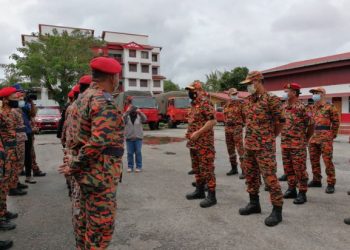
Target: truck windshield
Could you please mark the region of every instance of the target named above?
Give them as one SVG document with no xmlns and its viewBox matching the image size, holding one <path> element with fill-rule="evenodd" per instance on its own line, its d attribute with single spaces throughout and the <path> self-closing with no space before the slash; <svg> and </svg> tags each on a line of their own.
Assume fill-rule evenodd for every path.
<svg viewBox="0 0 350 250">
<path fill-rule="evenodd" d="M 154 97 L 133 97 L 132 102 L 133 105 L 140 108 L 156 108 L 156 101 Z"/>
<path fill-rule="evenodd" d="M 188 108 L 190 107 L 189 102 L 189 98 L 183 97 L 185 98 L 175 98 L 175 107 L 178 108 Z"/>
</svg>

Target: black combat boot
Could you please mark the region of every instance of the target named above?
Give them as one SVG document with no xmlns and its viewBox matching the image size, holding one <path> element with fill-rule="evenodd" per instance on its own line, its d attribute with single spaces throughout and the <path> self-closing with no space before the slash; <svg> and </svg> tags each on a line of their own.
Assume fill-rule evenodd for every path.
<svg viewBox="0 0 350 250">
<path fill-rule="evenodd" d="M 210 191 L 209 189 L 207 197 L 202 201 L 200 202 L 200 206 L 203 208 L 207 208 L 213 206 L 217 204 L 216 193 L 214 189 L 214 191 Z"/>
<path fill-rule="evenodd" d="M 16 228 L 16 225 L 13 223 L 9 221 L 5 218 L 0 218 L 0 231 L 3 231 L 12 230 Z"/>
<path fill-rule="evenodd" d="M 293 202 L 294 204 L 298 205 L 305 204 L 303 203 L 307 202 L 307 200 L 306 193 L 304 192 L 300 192 L 300 190 L 297 197 Z"/>
<path fill-rule="evenodd" d="M 13 246 L 13 242 L 11 241 L 0 241 L 0 250 L 5 250 L 9 249 Z"/>
<path fill-rule="evenodd" d="M 194 175 L 195 173 L 193 169 L 189 171 L 188 174 L 189 175 Z"/>
<path fill-rule="evenodd" d="M 241 171 L 243 172 L 239 175 L 239 179 L 245 179 L 246 177 L 244 171 Z"/>
<path fill-rule="evenodd" d="M 273 206 L 273 208 L 272 212 L 265 220 L 265 225 L 270 227 L 275 226 L 281 222 L 282 220 L 282 206 Z"/>
<path fill-rule="evenodd" d="M 20 183 L 21 182 L 18 182 L 17 187 L 17 189 L 27 189 L 28 187 L 28 185 Z"/>
<path fill-rule="evenodd" d="M 237 165 L 232 165 L 231 163 L 231 170 L 225 175 L 230 176 L 238 174 L 238 170 Z"/>
<path fill-rule="evenodd" d="M 248 215 L 256 213 L 261 213 L 261 209 L 259 199 L 259 195 L 254 195 L 250 194 L 250 202 L 245 206 L 247 207 L 241 208 L 239 210 L 239 214 L 242 215 Z"/>
<path fill-rule="evenodd" d="M 12 196 L 22 196 L 27 194 L 27 192 L 22 190 L 23 189 L 13 188 L 15 189 L 11 189 L 9 190 L 9 194 L 7 195 Z"/>
<path fill-rule="evenodd" d="M 283 198 L 288 199 L 293 199 L 297 198 L 297 192 L 295 188 L 293 189 L 289 189 L 284 193 Z"/>
<path fill-rule="evenodd" d="M 350 225 L 350 216 L 349 218 L 345 218 L 344 221 L 345 224 Z"/>
<path fill-rule="evenodd" d="M 349 195 L 350 195 L 350 190 L 346 193 Z"/>
<path fill-rule="evenodd" d="M 5 213 L 5 218 L 8 220 L 16 219 L 18 216 L 18 214 L 17 213 L 13 213 L 8 211 Z"/>
<path fill-rule="evenodd" d="M 204 185 L 197 185 L 195 191 L 186 195 L 186 198 L 189 200 L 201 199 L 205 199 Z"/>
<path fill-rule="evenodd" d="M 277 179 L 282 182 L 287 181 L 287 176 L 288 175 L 284 174 Z"/>
<path fill-rule="evenodd" d="M 195 187 L 196 187 L 196 182 L 192 182 L 192 186 Z"/>
<path fill-rule="evenodd" d="M 313 180 L 308 183 L 308 187 L 322 187 L 322 185 L 321 181 L 317 181 Z"/>
<path fill-rule="evenodd" d="M 269 187 L 266 185 L 265 184 L 264 191 L 268 192 L 269 191 L 270 191 Z"/>
<path fill-rule="evenodd" d="M 325 191 L 327 194 L 333 194 L 335 191 L 334 185 L 328 185 Z"/>
</svg>

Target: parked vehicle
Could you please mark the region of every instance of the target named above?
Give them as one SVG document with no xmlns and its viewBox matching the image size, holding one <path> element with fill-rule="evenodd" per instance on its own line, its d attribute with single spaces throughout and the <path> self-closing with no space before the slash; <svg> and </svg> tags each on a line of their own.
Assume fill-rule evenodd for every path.
<svg viewBox="0 0 350 250">
<path fill-rule="evenodd" d="M 35 122 L 37 129 L 38 127 L 39 132 L 45 130 L 57 130 L 58 128 L 58 124 L 61 117 L 60 108 L 58 107 L 47 107 L 39 106 L 37 110 L 37 113 L 35 118 Z"/>
<path fill-rule="evenodd" d="M 158 105 L 158 109 L 161 116 L 161 120 L 166 123 L 167 123 L 169 128 L 176 128 L 179 124 L 183 123 L 187 123 L 187 116 L 190 106 L 189 98 L 187 93 L 182 91 L 170 91 L 172 92 L 163 93 L 156 96 L 156 98 Z"/>
<path fill-rule="evenodd" d="M 223 110 L 223 107 L 218 107 L 216 110 L 216 119 L 218 123 L 223 123 L 224 125 L 225 121 Z"/>
<path fill-rule="evenodd" d="M 127 91 L 119 94 L 116 99 L 116 103 L 119 108 L 125 112 L 129 106 L 131 104 L 137 107 L 147 116 L 147 120 L 146 122 L 151 130 L 154 130 L 159 128 L 159 124 L 160 118 L 157 105 L 155 98 L 150 91 Z"/>
</svg>

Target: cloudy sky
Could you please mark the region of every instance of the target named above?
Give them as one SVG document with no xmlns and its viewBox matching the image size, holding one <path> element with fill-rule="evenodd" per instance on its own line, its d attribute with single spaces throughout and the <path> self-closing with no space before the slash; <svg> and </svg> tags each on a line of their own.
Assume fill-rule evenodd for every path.
<svg viewBox="0 0 350 250">
<path fill-rule="evenodd" d="M 38 23 L 95 29 L 95 34 L 100 35 L 103 30 L 145 34 L 149 35 L 150 45 L 163 46 L 161 68 L 162 74 L 183 86 L 190 81 L 197 79 L 205 80 L 205 74 L 215 70 L 229 70 L 237 66 L 246 66 L 251 69 L 261 70 L 298 60 L 306 59 L 350 51 L 350 1 L 344 0 L 201 0 L 134 0 L 130 1 L 110 0 L 91 1 L 87 0 L 0 0 L 1 11 L 0 18 L 0 63 L 6 63 L 10 54 L 14 52 L 17 47 L 21 46 L 20 35 L 38 31 Z M 0 72 L 1 79 L 4 72 Z"/>
</svg>

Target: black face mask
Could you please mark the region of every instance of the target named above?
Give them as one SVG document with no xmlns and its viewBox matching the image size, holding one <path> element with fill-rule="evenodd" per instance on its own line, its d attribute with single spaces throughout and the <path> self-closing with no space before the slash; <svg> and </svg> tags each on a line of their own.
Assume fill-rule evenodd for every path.
<svg viewBox="0 0 350 250">
<path fill-rule="evenodd" d="M 195 92 L 190 91 L 188 94 L 188 95 L 191 100 L 195 100 L 197 97 L 197 93 Z"/>
<path fill-rule="evenodd" d="M 11 100 L 10 99 L 8 103 L 11 108 L 18 108 L 19 104 L 18 106 L 19 102 L 17 101 Z"/>
</svg>

